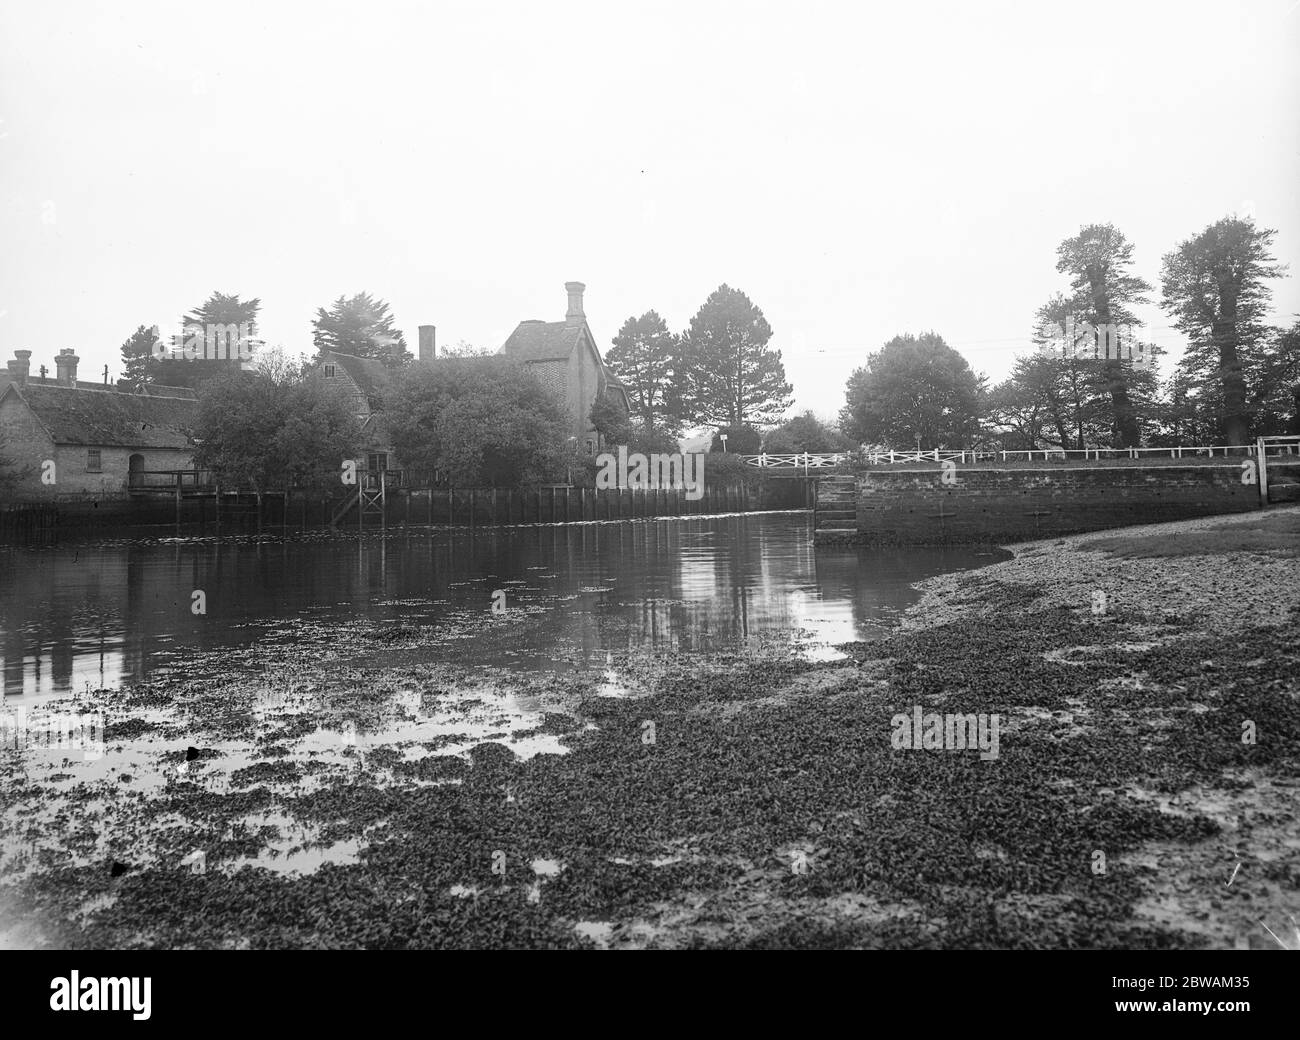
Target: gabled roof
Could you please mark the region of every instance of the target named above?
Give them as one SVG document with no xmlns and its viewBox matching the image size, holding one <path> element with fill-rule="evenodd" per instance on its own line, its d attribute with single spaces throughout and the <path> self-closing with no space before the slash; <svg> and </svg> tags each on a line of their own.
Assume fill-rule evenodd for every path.
<svg viewBox="0 0 1300 1040">
<path fill-rule="evenodd" d="M 501 352 L 523 362 L 554 360 L 567 360 L 581 341 L 585 325 L 571 324 L 564 321 L 550 323 L 537 320 L 527 320 L 520 323 L 501 348 Z"/>
<path fill-rule="evenodd" d="M 356 384 L 366 398 L 372 408 L 380 408 L 384 394 L 391 384 L 393 372 L 392 368 L 379 359 L 360 357 L 331 350 L 322 352 L 319 363 L 327 362 L 339 365 Z"/>
<path fill-rule="evenodd" d="M 11 383 L 3 394 L 13 393 L 23 400 L 56 444 L 65 444 L 136 448 L 186 448 L 192 445 L 190 434 L 197 416 L 196 401 L 175 398 L 150 397 L 107 390 L 90 390 L 61 386 L 29 385 L 21 387 Z"/>
</svg>

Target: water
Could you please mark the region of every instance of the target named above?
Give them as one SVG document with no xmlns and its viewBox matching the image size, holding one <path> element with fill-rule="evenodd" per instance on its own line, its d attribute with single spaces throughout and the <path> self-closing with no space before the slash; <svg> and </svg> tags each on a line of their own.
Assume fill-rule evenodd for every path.
<svg viewBox="0 0 1300 1040">
<path fill-rule="evenodd" d="M 940 572 L 982 565 L 1007 555 L 966 549 L 813 549 L 809 514 L 787 513 L 469 530 L 421 529 L 369 535 L 259 541 L 203 538 L 146 538 L 71 541 L 44 547 L 0 546 L 0 649 L 6 706 L 156 678 L 204 651 L 228 651 L 229 667 L 240 667 L 240 651 L 272 644 L 297 647 L 339 638 L 340 627 L 415 663 L 445 654 L 466 662 L 525 669 L 569 669 L 600 663 L 607 652 L 622 649 L 709 650 L 767 636 L 797 634 L 802 653 L 833 659 L 835 643 L 877 637 L 889 620 L 918 597 L 911 584 Z M 405 634 L 432 627 L 448 635 L 441 644 L 402 649 Z M 195 613 L 197 591 L 203 592 L 205 613 Z"/>
</svg>

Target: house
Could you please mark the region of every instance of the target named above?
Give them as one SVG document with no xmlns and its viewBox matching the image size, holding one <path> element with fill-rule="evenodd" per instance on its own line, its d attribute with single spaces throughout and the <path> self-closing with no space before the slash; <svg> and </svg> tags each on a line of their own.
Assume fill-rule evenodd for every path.
<svg viewBox="0 0 1300 1040">
<path fill-rule="evenodd" d="M 547 387 L 560 397 L 569 418 L 571 438 L 578 452 L 593 455 L 602 447 L 600 435 L 590 423 L 591 406 L 600 395 L 608 391 L 620 402 L 625 413 L 630 412 L 630 402 L 625 387 L 605 365 L 586 319 L 583 307 L 584 283 L 568 282 L 565 286 L 568 296 L 568 308 L 564 322 L 546 322 L 537 319 L 521 321 L 499 352 L 520 361 Z"/>
<path fill-rule="evenodd" d="M 362 430 L 362 446 L 358 462 L 360 467 L 371 471 L 388 470 L 392 451 L 382 413 L 383 397 L 392 384 L 394 369 L 381 359 L 363 357 L 325 349 L 318 356 L 314 367 L 318 377 L 341 391 L 349 401 Z"/>
<path fill-rule="evenodd" d="M 193 392 L 152 386 L 146 394 L 124 393 L 104 385 L 76 380 L 79 357 L 67 348 L 56 357 L 57 378 L 29 377 L 31 350 L 16 350 L 0 380 L 0 452 L 30 471 L 19 493 L 24 498 L 57 498 L 67 496 L 126 497 L 133 472 L 192 468 L 193 446 L 191 433 L 198 411 Z"/>
</svg>

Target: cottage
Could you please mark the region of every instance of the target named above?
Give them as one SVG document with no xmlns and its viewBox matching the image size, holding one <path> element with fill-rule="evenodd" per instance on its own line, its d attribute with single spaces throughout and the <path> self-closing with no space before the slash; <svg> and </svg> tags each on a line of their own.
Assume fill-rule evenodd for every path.
<svg viewBox="0 0 1300 1040">
<path fill-rule="evenodd" d="M 576 450 L 592 456 L 602 447 L 600 435 L 590 423 L 591 405 L 605 392 L 611 393 L 627 414 L 630 403 L 625 387 L 604 363 L 586 319 L 583 307 L 584 283 L 568 282 L 565 286 L 568 296 L 568 311 L 563 322 L 546 322 L 534 319 L 520 322 L 501 349 L 501 353 L 520 361 L 563 401 Z"/>
<path fill-rule="evenodd" d="M 24 498 L 55 498 L 71 496 L 124 497 L 129 493 L 131 473 L 191 468 L 194 444 L 191 435 L 198 407 L 192 390 L 152 386 L 143 394 L 123 393 L 103 385 L 76 380 L 78 357 L 70 348 L 56 356 L 57 378 L 29 377 L 31 350 L 17 350 L 0 377 L 0 443 L 3 453 L 21 467 L 31 467 L 19 494 Z"/>
<path fill-rule="evenodd" d="M 317 358 L 315 369 L 319 378 L 338 389 L 351 403 L 353 412 L 361 426 L 362 436 L 361 456 L 357 461 L 364 468 L 371 471 L 388 470 L 391 453 L 391 448 L 383 418 L 383 397 L 391 386 L 394 369 L 382 359 L 361 357 L 332 350 L 323 350 Z"/>
</svg>

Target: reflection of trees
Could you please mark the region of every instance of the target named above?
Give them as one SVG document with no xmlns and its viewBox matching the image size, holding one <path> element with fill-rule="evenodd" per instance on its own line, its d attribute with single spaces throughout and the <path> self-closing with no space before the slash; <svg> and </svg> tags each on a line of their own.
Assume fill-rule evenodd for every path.
<svg viewBox="0 0 1300 1040">
<path fill-rule="evenodd" d="M 34 682 L 57 688 L 143 679 L 160 651 L 248 644 L 261 636 L 260 622 L 279 628 L 315 621 L 331 623 L 364 619 L 412 625 L 430 624 L 452 610 L 469 619 L 474 664 L 515 666 L 603 655 L 606 649 L 699 650 L 730 646 L 758 634 L 815 626 L 835 640 L 860 637 L 889 613 L 915 600 L 908 584 L 947 569 L 991 561 L 961 550 L 813 548 L 806 516 L 741 516 L 709 521 L 687 519 L 427 532 L 393 531 L 388 538 L 369 533 L 363 539 L 260 543 L 200 541 L 168 545 L 67 545 L 51 551 L 13 551 L 0 556 L 0 651 L 6 695 Z M 506 626 L 490 623 L 491 592 L 511 587 L 509 604 L 534 603 L 545 610 L 520 614 Z M 200 587 L 207 593 L 207 615 L 191 615 L 191 593 Z M 536 592 L 505 584 L 522 578 Z M 484 626 L 472 625 L 479 610 Z"/>
</svg>

